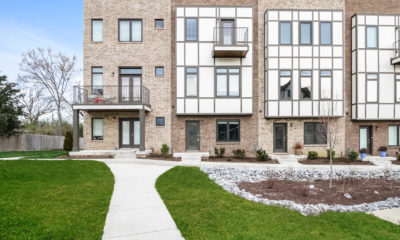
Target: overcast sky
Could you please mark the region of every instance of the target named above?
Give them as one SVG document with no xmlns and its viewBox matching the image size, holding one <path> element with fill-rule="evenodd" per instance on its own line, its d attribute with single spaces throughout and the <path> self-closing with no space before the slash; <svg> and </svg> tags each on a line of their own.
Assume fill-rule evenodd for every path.
<svg viewBox="0 0 400 240">
<path fill-rule="evenodd" d="M 1 75 L 7 75 L 10 80 L 15 81 L 19 72 L 19 62 L 21 61 L 23 53 L 31 49 L 39 47 L 50 47 L 59 52 L 71 57 L 74 55 L 78 58 L 78 68 L 82 70 L 83 46 L 83 0 L 0 0 L 0 69 Z"/>
</svg>

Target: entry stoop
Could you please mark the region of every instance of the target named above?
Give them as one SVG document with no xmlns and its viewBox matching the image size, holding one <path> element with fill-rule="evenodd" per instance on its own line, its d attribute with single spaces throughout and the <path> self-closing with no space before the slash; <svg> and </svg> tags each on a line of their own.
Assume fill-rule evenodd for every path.
<svg viewBox="0 0 400 240">
<path fill-rule="evenodd" d="M 209 157 L 209 152 L 185 152 L 181 153 L 175 153 L 174 152 L 173 157 L 180 157 L 181 159 L 182 164 L 193 165 L 199 165 L 201 162 L 201 158 L 204 157 Z"/>
<path fill-rule="evenodd" d="M 115 159 L 120 159 L 131 160 L 135 160 L 137 157 L 137 150 L 133 149 L 135 150 L 117 150 L 115 155 L 114 158 Z"/>
</svg>

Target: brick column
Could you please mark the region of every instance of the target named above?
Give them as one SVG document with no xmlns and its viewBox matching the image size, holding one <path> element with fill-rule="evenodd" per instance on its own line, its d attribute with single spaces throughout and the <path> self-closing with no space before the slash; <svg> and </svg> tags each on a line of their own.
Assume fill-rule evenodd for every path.
<svg viewBox="0 0 400 240">
<path fill-rule="evenodd" d="M 140 111 L 139 109 L 140 126 L 140 151 L 145 151 L 145 111 L 146 110 L 142 109 Z"/>
<path fill-rule="evenodd" d="M 73 109 L 73 146 L 72 151 L 78 151 L 80 150 L 79 143 L 79 110 L 75 109 Z"/>
</svg>

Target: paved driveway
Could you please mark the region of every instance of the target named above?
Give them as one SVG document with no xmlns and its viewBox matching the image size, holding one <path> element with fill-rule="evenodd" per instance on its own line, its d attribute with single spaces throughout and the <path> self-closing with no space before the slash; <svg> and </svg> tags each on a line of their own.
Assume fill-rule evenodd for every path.
<svg viewBox="0 0 400 240">
<path fill-rule="evenodd" d="M 143 240 L 163 239 L 168 240 L 183 239 L 167 209 L 155 188 L 155 180 L 164 172 L 171 168 L 170 166 L 147 165 L 118 163 L 107 163 L 115 177 L 115 186 L 105 224 L 103 239 L 134 240 L 138 239 Z"/>
</svg>

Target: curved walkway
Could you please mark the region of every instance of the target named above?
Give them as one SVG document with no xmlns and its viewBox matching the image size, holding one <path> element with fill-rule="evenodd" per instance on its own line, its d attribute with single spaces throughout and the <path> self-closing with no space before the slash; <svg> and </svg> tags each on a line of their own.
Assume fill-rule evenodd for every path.
<svg viewBox="0 0 400 240">
<path fill-rule="evenodd" d="M 171 168 L 170 166 L 150 165 L 122 163 L 112 163 L 107 160 L 107 164 L 115 176 L 115 186 L 105 224 L 103 239 L 134 240 L 161 239 L 170 240 L 183 239 L 173 220 L 158 193 L 155 187 L 155 180 L 164 172 Z"/>
</svg>

